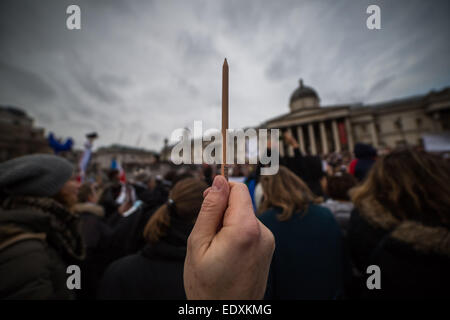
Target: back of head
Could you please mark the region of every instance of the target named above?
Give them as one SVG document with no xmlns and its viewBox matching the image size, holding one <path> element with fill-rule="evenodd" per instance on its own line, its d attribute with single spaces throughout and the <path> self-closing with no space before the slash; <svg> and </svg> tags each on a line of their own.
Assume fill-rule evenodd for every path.
<svg viewBox="0 0 450 320">
<path fill-rule="evenodd" d="M 327 178 L 327 194 L 331 199 L 345 201 L 350 201 L 349 190 L 356 185 L 356 181 L 354 177 L 348 173 L 339 171 L 334 174 L 334 175 Z"/>
<path fill-rule="evenodd" d="M 314 201 L 314 196 L 306 184 L 295 174 L 284 166 L 280 166 L 278 173 L 275 175 L 261 175 L 260 180 L 264 193 L 264 198 L 259 210 L 260 214 L 270 208 L 277 207 L 282 208 L 282 213 L 277 217 L 281 221 L 288 220 L 296 210 L 306 210 L 309 203 Z"/>
<path fill-rule="evenodd" d="M 400 220 L 414 220 L 429 225 L 445 225 L 450 228 L 450 164 L 439 156 L 407 149 L 403 149 L 391 153 L 377 160 L 364 183 L 352 191 L 352 199 L 356 206 L 360 207 L 366 199 L 372 199 L 378 202 L 395 217 Z"/>
<path fill-rule="evenodd" d="M 92 183 L 88 182 L 84 182 L 80 187 L 78 191 L 78 202 L 83 203 L 88 202 L 90 198 L 94 194 L 93 185 Z"/>
<path fill-rule="evenodd" d="M 58 156 L 46 154 L 34 154 L 16 158 L 0 164 L 0 191 L 6 195 L 13 196 L 51 197 L 56 195 L 67 181 L 71 178 L 74 168 L 70 162 L 63 158 Z"/>
<path fill-rule="evenodd" d="M 192 227 L 199 212 L 203 201 L 203 193 L 207 187 L 206 183 L 197 178 L 185 178 L 177 183 L 170 192 L 168 202 L 160 207 L 152 216 L 145 227 L 144 236 L 150 243 L 155 243 L 162 239 L 166 235 L 169 228 L 173 227 L 174 220 L 183 224 L 187 229 Z"/>
<path fill-rule="evenodd" d="M 376 149 L 371 146 L 367 144 L 361 143 L 356 143 L 354 149 L 354 153 L 356 158 L 361 159 L 372 158 L 376 157 L 377 153 Z"/>
<path fill-rule="evenodd" d="M 115 169 L 109 169 L 107 173 L 107 175 L 109 182 L 114 183 L 118 183 L 119 181 L 119 170 Z"/>
</svg>

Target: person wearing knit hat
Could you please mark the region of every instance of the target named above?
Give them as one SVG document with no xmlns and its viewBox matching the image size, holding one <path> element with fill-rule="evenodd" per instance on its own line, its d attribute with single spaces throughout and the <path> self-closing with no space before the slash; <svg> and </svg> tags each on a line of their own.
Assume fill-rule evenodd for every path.
<svg viewBox="0 0 450 320">
<path fill-rule="evenodd" d="M 68 265 L 77 264 L 84 259 L 85 251 L 79 231 L 79 217 L 71 212 L 70 207 L 76 203 L 78 188 L 78 182 L 73 178 L 74 166 L 64 158 L 47 154 L 34 154 L 13 159 L 0 164 L 0 279 L 0 299 L 69 299 L 74 298 L 73 292 L 68 289 L 66 283 L 67 278 L 66 269 Z"/>
<path fill-rule="evenodd" d="M 64 158 L 48 154 L 36 154 L 19 157 L 0 164 L 0 190 L 9 195 L 46 197 L 51 197 L 56 195 L 67 181 L 71 178 L 74 168 L 72 164 Z"/>
</svg>

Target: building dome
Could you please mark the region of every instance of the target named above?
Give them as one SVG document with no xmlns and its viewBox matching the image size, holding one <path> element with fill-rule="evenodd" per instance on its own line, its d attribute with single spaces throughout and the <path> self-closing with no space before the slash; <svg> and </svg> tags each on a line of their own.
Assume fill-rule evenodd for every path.
<svg viewBox="0 0 450 320">
<path fill-rule="evenodd" d="M 290 107 L 292 111 L 296 110 L 303 107 L 319 107 L 319 97 L 315 90 L 312 88 L 304 85 L 301 78 L 299 82 L 299 87 L 293 92 L 290 98 Z"/>
</svg>

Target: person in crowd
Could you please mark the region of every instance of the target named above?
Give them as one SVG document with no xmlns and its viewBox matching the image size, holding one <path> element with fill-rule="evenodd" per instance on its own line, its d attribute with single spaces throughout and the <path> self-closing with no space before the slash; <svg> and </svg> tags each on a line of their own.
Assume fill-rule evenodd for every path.
<svg viewBox="0 0 450 320">
<path fill-rule="evenodd" d="M 142 193 L 147 191 L 148 190 L 152 191 L 154 187 L 154 179 L 151 174 L 145 171 L 141 171 L 143 172 L 139 172 L 134 176 L 132 184 L 133 188 L 134 187 L 136 195 L 137 198 L 142 200 L 141 195 Z"/>
<path fill-rule="evenodd" d="M 211 186 L 213 181 L 213 169 L 211 165 L 207 164 L 203 164 L 202 167 L 202 171 L 204 179 L 208 186 Z"/>
<path fill-rule="evenodd" d="M 111 227 L 115 226 L 118 222 L 122 218 L 124 213 L 131 208 L 132 204 L 132 189 L 131 185 L 126 184 L 122 184 L 119 177 L 119 170 L 115 169 L 110 169 L 108 172 L 108 182 L 104 188 L 100 196 L 98 203 L 104 208 L 105 216 L 105 220 Z M 122 200 L 120 199 L 123 192 L 124 196 Z"/>
<path fill-rule="evenodd" d="M 338 171 L 332 176 L 327 177 L 325 189 L 328 199 L 320 205 L 329 209 L 334 215 L 344 235 L 346 234 L 351 213 L 353 209 L 353 204 L 350 199 L 349 193 L 350 189 L 356 185 L 356 181 L 354 177 L 348 173 L 340 171 Z"/>
<path fill-rule="evenodd" d="M 147 244 L 139 253 L 125 257 L 114 262 L 106 272 L 99 293 L 99 297 L 105 299 L 186 299 L 183 284 L 183 269 L 186 252 L 187 240 L 199 211 L 203 200 L 202 194 L 208 186 L 205 182 L 195 178 L 187 178 L 178 182 L 171 191 L 167 203 L 161 206 L 152 216 L 145 227 L 144 234 Z"/>
<path fill-rule="evenodd" d="M 331 153 L 327 160 L 328 165 L 327 168 L 327 172 L 329 176 L 332 176 L 337 173 L 341 172 L 345 172 L 347 171 L 346 166 L 344 163 L 344 158 L 342 154 L 338 153 Z"/>
<path fill-rule="evenodd" d="M 294 156 L 290 157 L 287 155 L 280 159 L 280 164 L 285 166 L 304 181 L 312 192 L 317 196 L 323 196 L 323 191 L 321 185 L 321 181 L 325 175 L 323 168 L 322 160 L 319 156 L 303 155 L 300 150 L 300 146 L 293 136 L 287 132 L 284 132 L 283 139 L 286 146 L 291 146 L 294 151 Z"/>
<path fill-rule="evenodd" d="M 315 204 L 316 198 L 305 183 L 296 175 L 284 166 L 280 166 L 278 174 L 270 176 L 261 176 L 260 180 L 264 191 L 264 198 L 259 210 L 261 214 L 259 218 L 274 234 L 277 246 L 272 261 L 266 298 L 271 299 L 333 299 L 343 297 L 343 285 L 344 267 L 341 231 L 335 219 L 329 209 Z"/>
<path fill-rule="evenodd" d="M 450 282 L 450 183 L 450 164 L 436 155 L 409 150 L 398 150 L 378 159 L 363 184 L 352 190 L 351 197 L 355 207 L 351 217 L 348 234 L 349 244 L 353 263 L 362 276 L 355 288 L 354 297 L 371 298 L 415 298 L 450 297 L 448 286 Z M 380 290 L 367 288 L 367 270 L 369 266 L 377 266 L 380 271 Z"/>
<path fill-rule="evenodd" d="M 147 207 L 152 208 L 158 207 L 162 205 L 167 199 L 169 190 L 169 186 L 159 179 L 154 176 L 147 173 L 142 173 L 137 176 L 136 182 L 133 185 L 136 191 L 137 198 L 141 200 Z"/>
<path fill-rule="evenodd" d="M 350 167 L 349 172 L 354 175 L 356 179 L 360 182 L 364 180 L 375 161 L 377 154 L 377 150 L 370 145 L 361 143 L 357 143 L 354 148 L 354 152 L 356 159 L 350 163 Z"/>
<path fill-rule="evenodd" d="M 0 188 L 2 195 L 0 215 L 0 299 L 75 299 L 74 291 L 69 290 L 66 283 L 67 279 L 66 267 L 73 264 L 78 265 L 85 255 L 82 239 L 78 229 L 79 218 L 69 210 L 77 201 L 77 196 L 79 185 L 75 178 L 72 164 L 60 157 L 54 155 L 40 154 L 34 154 L 13 159 L 0 164 Z"/>
<path fill-rule="evenodd" d="M 83 275 L 81 279 L 81 289 L 78 299 L 95 299 L 98 282 L 104 271 L 110 261 L 108 249 L 112 230 L 104 221 L 104 211 L 103 207 L 97 204 L 98 196 L 93 184 L 89 182 L 85 182 L 80 186 L 78 194 L 78 203 L 73 206 L 73 211 L 80 216 L 80 229 L 82 237 L 86 250 L 86 258 L 81 264 L 81 270 Z"/>
<path fill-rule="evenodd" d="M 259 184 L 260 174 L 260 165 L 254 165 L 254 170 L 249 173 L 244 182 L 247 186 L 252 200 L 253 206 L 256 212 L 259 205 L 259 200 L 258 195 L 255 195 L 257 188 Z"/>
<path fill-rule="evenodd" d="M 128 255 L 134 254 L 143 249 L 147 242 L 143 234 L 146 224 L 158 208 L 154 203 L 148 203 L 144 202 L 134 213 L 126 217 L 121 218 L 114 226 L 109 242 L 109 257 L 111 261 L 115 260 Z M 158 198 L 154 200 L 159 203 L 163 203 L 167 201 L 170 190 L 167 184 L 160 183 L 160 188 L 166 192 L 158 192 Z M 175 184 L 187 178 L 192 178 L 192 174 L 189 172 L 185 172 L 171 177 Z"/>
</svg>

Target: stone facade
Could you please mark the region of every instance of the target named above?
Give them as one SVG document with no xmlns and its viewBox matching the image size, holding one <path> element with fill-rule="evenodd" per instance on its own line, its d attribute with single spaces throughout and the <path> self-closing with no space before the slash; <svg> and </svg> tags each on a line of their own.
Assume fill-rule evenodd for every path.
<svg viewBox="0 0 450 320">
<path fill-rule="evenodd" d="M 279 128 L 281 132 L 288 131 L 296 138 L 302 151 L 315 155 L 319 154 L 324 155 L 331 152 L 352 151 L 355 142 L 366 142 L 377 148 L 393 148 L 403 145 L 416 146 L 422 144 L 422 135 L 429 133 L 439 133 L 450 130 L 450 88 L 446 88 L 439 91 L 432 91 L 427 94 L 375 104 L 348 104 L 328 106 L 320 106 L 318 94 L 311 88 L 304 86 L 301 80 L 300 85 L 293 93 L 290 100 L 290 112 L 262 123 L 259 128 Z M 281 146 L 281 156 L 294 152 Z"/>
<path fill-rule="evenodd" d="M 97 172 L 109 169 L 114 158 L 119 161 L 123 169 L 127 172 L 131 172 L 139 169 L 146 168 L 154 164 L 157 160 L 157 153 L 144 149 L 125 146 L 117 145 L 113 145 L 106 147 L 102 147 L 94 152 L 89 166 L 90 170 Z"/>
<path fill-rule="evenodd" d="M 0 106 L 0 162 L 6 161 L 13 158 L 29 154 L 38 153 L 53 153 L 44 135 L 44 128 L 34 128 L 33 119 L 30 117 L 23 111 L 17 108 L 8 106 Z"/>
</svg>

